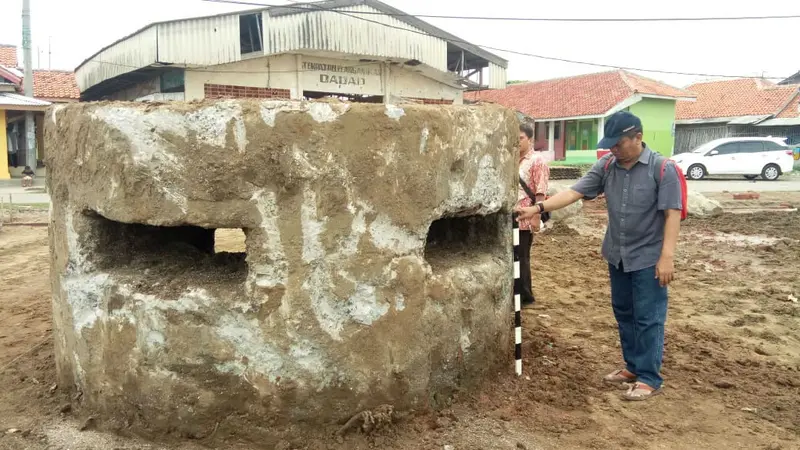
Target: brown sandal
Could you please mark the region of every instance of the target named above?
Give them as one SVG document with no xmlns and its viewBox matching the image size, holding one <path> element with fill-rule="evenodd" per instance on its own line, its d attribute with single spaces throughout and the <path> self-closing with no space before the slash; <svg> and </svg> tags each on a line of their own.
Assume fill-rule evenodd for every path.
<svg viewBox="0 0 800 450">
<path fill-rule="evenodd" d="M 630 401 L 643 401 L 655 396 L 660 395 L 662 392 L 661 388 L 657 389 L 654 389 L 644 383 L 636 382 L 622 395 L 622 399 Z"/>
<path fill-rule="evenodd" d="M 603 381 L 608 384 L 614 385 L 622 388 L 627 389 L 631 383 L 635 383 L 637 379 L 636 375 L 630 372 L 625 369 L 620 369 L 609 374 L 603 377 Z"/>
</svg>

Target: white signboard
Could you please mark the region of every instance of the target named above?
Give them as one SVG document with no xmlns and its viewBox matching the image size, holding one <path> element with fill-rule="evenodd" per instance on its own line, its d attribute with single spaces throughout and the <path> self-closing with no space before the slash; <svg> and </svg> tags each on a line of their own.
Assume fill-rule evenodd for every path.
<svg viewBox="0 0 800 450">
<path fill-rule="evenodd" d="M 301 68 L 303 72 L 303 91 L 310 91 L 353 94 L 382 95 L 381 69 L 379 65 L 372 63 L 368 64 L 331 60 L 303 60 Z"/>
</svg>

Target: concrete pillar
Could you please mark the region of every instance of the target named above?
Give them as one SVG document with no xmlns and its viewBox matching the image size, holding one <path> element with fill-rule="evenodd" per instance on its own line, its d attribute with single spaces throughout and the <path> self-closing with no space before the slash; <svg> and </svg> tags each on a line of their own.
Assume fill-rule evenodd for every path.
<svg viewBox="0 0 800 450">
<path fill-rule="evenodd" d="M 304 72 L 302 67 L 303 63 L 303 55 L 297 54 L 296 56 L 295 54 L 296 70 L 295 95 L 292 99 L 302 99 L 304 94 L 303 82 Z"/>
<path fill-rule="evenodd" d="M 548 140 L 548 151 L 552 153 L 554 152 L 555 136 L 555 121 L 550 121 L 549 123 Z"/>
<path fill-rule="evenodd" d="M 392 103 L 391 96 L 392 96 L 391 89 L 391 84 L 390 80 L 391 72 L 391 66 L 387 63 L 381 63 L 381 77 L 382 91 L 384 103 Z"/>
</svg>

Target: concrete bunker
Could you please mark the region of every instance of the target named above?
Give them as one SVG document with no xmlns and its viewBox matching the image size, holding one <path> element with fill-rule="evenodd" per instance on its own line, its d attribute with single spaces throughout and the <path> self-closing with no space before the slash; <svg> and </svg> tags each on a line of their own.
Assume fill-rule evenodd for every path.
<svg viewBox="0 0 800 450">
<path fill-rule="evenodd" d="M 81 391 L 80 404 L 99 418 L 153 431 L 174 431 L 191 436 L 205 435 L 217 426 L 242 436 L 293 425 L 329 423 L 387 402 L 399 410 L 440 405 L 456 387 L 467 388 L 511 358 L 511 212 L 516 194 L 516 119 L 513 112 L 497 106 L 433 106 L 239 100 L 171 104 L 86 103 L 55 107 L 47 114 L 48 184 L 52 194 L 51 251 L 54 331 L 59 386 Z M 220 230 L 242 229 L 244 247 L 215 249 Z"/>
</svg>

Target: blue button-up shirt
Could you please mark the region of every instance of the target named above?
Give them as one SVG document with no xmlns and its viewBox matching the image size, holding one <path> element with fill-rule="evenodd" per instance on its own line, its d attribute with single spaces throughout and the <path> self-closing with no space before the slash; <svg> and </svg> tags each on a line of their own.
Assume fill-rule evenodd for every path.
<svg viewBox="0 0 800 450">
<path fill-rule="evenodd" d="M 615 162 L 605 167 L 612 155 L 608 154 L 599 160 L 586 175 L 577 182 L 571 189 L 591 199 L 604 192 L 607 200 L 608 226 L 602 247 L 603 257 L 611 264 L 618 268 L 621 262 L 625 272 L 631 272 L 655 266 L 661 254 L 664 235 L 665 216 L 664 211 L 668 209 L 680 210 L 682 206 L 679 176 L 672 161 L 667 163 L 663 177 L 657 182 L 661 175 L 662 157 L 643 144 L 644 148 L 636 164 L 627 170 Z"/>
</svg>

